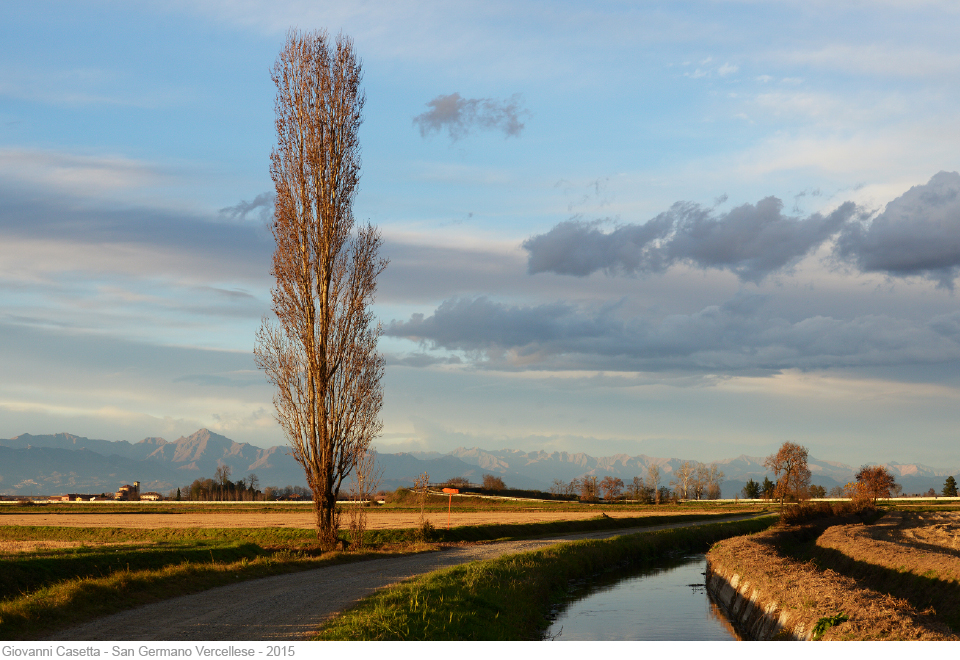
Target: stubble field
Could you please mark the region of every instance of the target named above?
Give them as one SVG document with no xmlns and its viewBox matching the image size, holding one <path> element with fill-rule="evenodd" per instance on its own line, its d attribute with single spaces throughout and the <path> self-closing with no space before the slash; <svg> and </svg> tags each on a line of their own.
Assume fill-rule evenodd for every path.
<svg viewBox="0 0 960 660">
<path fill-rule="evenodd" d="M 223 528 L 237 529 L 272 528 L 313 529 L 315 521 L 313 511 L 304 508 L 288 511 L 239 511 L 228 508 L 220 511 L 166 513 L 162 512 L 142 513 L 119 512 L 101 513 L 94 509 L 81 512 L 56 512 L 6 513 L 0 516 L 0 525 L 140 529 L 198 528 L 204 529 Z M 643 512 L 636 509 L 596 509 L 584 507 L 580 510 L 563 509 L 553 510 L 539 508 L 472 511 L 454 511 L 449 516 L 450 527 L 490 525 L 507 525 L 565 521 L 585 520 L 596 517 L 601 511 L 610 518 L 647 517 L 689 514 L 704 514 L 705 510 L 691 508 L 686 510 L 664 507 L 660 511 L 648 506 Z M 371 530 L 404 529 L 417 527 L 421 519 L 418 511 L 367 509 L 367 528 Z M 432 510 L 425 513 L 426 520 L 438 529 L 448 527 L 448 512 Z M 345 512 L 341 521 L 341 528 L 347 529 L 349 518 Z"/>
</svg>

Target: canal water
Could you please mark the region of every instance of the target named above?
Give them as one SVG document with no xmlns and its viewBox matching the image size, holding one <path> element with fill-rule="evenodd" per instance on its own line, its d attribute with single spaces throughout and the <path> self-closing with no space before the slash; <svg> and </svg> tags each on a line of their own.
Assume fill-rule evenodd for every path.
<svg viewBox="0 0 960 660">
<path fill-rule="evenodd" d="M 704 583 L 706 560 L 703 554 L 688 556 L 639 571 L 612 573 L 574 592 L 572 600 L 563 606 L 546 635 L 546 639 L 596 641 L 732 641 L 739 639 L 730 624 L 706 594 Z"/>
</svg>

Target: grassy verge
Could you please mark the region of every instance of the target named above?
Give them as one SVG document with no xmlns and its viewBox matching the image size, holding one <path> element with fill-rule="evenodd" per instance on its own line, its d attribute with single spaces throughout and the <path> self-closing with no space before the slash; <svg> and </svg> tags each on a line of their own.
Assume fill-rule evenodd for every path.
<svg viewBox="0 0 960 660">
<path fill-rule="evenodd" d="M 342 560 L 335 552 L 320 558 L 303 555 L 278 553 L 273 555 L 233 561 L 173 564 L 157 569 L 115 571 L 105 576 L 73 579 L 46 586 L 24 595 L 0 602 L 0 640 L 31 640 L 98 618 L 162 600 L 193 593 L 246 580 L 320 567 Z"/>
<path fill-rule="evenodd" d="M 477 562 L 435 572 L 405 582 L 364 599 L 358 606 L 327 623 L 316 638 L 320 640 L 536 640 L 549 625 L 548 616 L 553 603 L 565 599 L 570 581 L 628 565 L 637 565 L 682 552 L 705 550 L 713 543 L 724 538 L 761 531 L 776 519 L 766 519 L 711 524 L 695 527 L 627 535 L 610 539 L 567 543 L 532 552 L 512 555 L 489 561 Z"/>
</svg>

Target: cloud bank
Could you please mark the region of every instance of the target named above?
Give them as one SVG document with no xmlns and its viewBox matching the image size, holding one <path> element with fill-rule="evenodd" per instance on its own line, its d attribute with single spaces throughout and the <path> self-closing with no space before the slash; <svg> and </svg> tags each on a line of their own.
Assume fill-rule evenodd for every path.
<svg viewBox="0 0 960 660">
<path fill-rule="evenodd" d="M 704 374 L 771 374 L 787 369 L 820 369 L 960 361 L 960 312 L 938 316 L 924 322 L 874 314 L 845 319 L 817 316 L 795 320 L 785 319 L 765 309 L 766 296 L 742 293 L 720 305 L 710 305 L 694 313 L 671 315 L 658 319 L 642 317 L 623 318 L 615 304 L 592 311 L 566 302 L 532 306 L 502 304 L 484 297 L 450 299 L 441 304 L 430 317 L 415 313 L 406 321 L 394 321 L 385 327 L 384 335 L 418 341 L 432 348 L 463 352 L 478 366 L 503 370 L 536 369 L 671 372 L 698 372 Z"/>
<path fill-rule="evenodd" d="M 922 276 L 950 288 L 960 269 L 960 173 L 940 172 L 923 185 L 916 186 L 888 204 L 883 212 L 874 217 L 848 201 L 827 215 L 816 213 L 803 218 L 783 215 L 783 202 L 775 197 L 767 197 L 754 204 L 745 204 L 723 214 L 690 202 L 680 202 L 644 224 L 623 224 L 608 232 L 602 230 L 603 221 L 568 220 L 545 233 L 528 238 L 522 245 L 528 254 L 528 273 L 533 274 L 546 272 L 583 277 L 602 270 L 610 275 L 639 275 L 662 272 L 677 263 L 733 271 L 741 281 L 759 282 L 772 273 L 786 270 L 836 236 L 835 257 L 852 263 L 863 272 L 881 272 L 894 277 Z"/>
<path fill-rule="evenodd" d="M 529 113 L 520 106 L 520 97 L 517 93 L 505 101 L 489 98 L 466 99 L 458 93 L 448 95 L 440 95 L 426 104 L 431 109 L 413 118 L 413 123 L 418 126 L 422 137 L 426 137 L 432 133 L 447 130 L 451 142 L 455 142 L 476 129 L 502 131 L 506 137 L 518 137 L 525 126 L 521 118 Z"/>
<path fill-rule="evenodd" d="M 840 256 L 851 260 L 864 272 L 880 272 L 899 277 L 920 276 L 937 281 L 939 285 L 951 288 L 960 268 L 960 175 L 956 172 L 939 172 L 927 184 L 915 186 L 886 206 L 885 210 L 868 224 L 852 223 L 845 226 L 837 241 L 837 251 Z"/>
</svg>

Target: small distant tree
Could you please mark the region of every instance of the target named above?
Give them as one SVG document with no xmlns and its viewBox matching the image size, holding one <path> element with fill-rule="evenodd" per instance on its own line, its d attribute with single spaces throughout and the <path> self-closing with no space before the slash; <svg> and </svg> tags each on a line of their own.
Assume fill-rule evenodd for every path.
<svg viewBox="0 0 960 660">
<path fill-rule="evenodd" d="M 566 484 L 563 480 L 555 478 L 552 483 L 550 491 L 552 495 L 562 495 L 566 494 Z"/>
<path fill-rule="evenodd" d="M 829 491 L 829 496 L 832 498 L 840 498 L 845 496 L 844 488 L 841 486 L 833 486 Z"/>
<path fill-rule="evenodd" d="M 707 498 L 713 500 L 721 498 L 722 485 L 725 475 L 714 462 L 709 468 L 708 475 Z"/>
<path fill-rule="evenodd" d="M 776 484 L 770 480 L 768 476 L 765 476 L 764 481 L 761 487 L 761 492 L 764 499 L 768 500 L 773 499 L 775 492 L 776 488 Z"/>
<path fill-rule="evenodd" d="M 750 478 L 746 483 L 741 491 L 744 498 L 747 499 L 757 499 L 760 497 L 761 487 L 759 483 Z"/>
<path fill-rule="evenodd" d="M 653 497 L 653 493 L 645 483 L 641 477 L 635 476 L 627 488 L 627 493 L 629 498 L 645 504 L 650 503 Z"/>
<path fill-rule="evenodd" d="M 488 474 L 484 474 L 482 478 L 482 485 L 485 490 L 489 490 L 497 492 L 506 490 L 506 486 L 502 478 Z"/>
<path fill-rule="evenodd" d="M 826 490 L 823 486 L 817 485 L 811 485 L 809 490 L 810 498 L 822 498 L 826 497 Z"/>
<path fill-rule="evenodd" d="M 580 497 L 581 501 L 594 502 L 598 500 L 598 480 L 596 476 L 585 476 L 581 481 Z"/>
<path fill-rule="evenodd" d="M 660 495 L 660 486 L 661 474 L 660 467 L 655 464 L 648 465 L 647 474 L 646 485 L 649 490 L 652 491 L 655 502 L 655 504 L 660 504 L 661 500 Z"/>
<path fill-rule="evenodd" d="M 936 493 L 934 489 L 930 488 L 924 495 L 927 497 L 936 497 Z"/>
<path fill-rule="evenodd" d="M 455 488 L 459 489 L 469 487 L 470 483 L 465 477 L 455 477 L 447 480 L 445 483 L 445 487 Z"/>
<path fill-rule="evenodd" d="M 954 476 L 948 476 L 945 481 L 942 493 L 944 497 L 957 497 L 958 491 L 956 480 Z"/>
<path fill-rule="evenodd" d="M 863 465 L 856 475 L 856 479 L 863 487 L 866 494 L 873 499 L 874 504 L 880 498 L 890 498 L 891 494 L 891 490 L 895 483 L 893 475 L 883 466 L 875 466 Z"/>
<path fill-rule="evenodd" d="M 221 464 L 216 469 L 214 475 L 214 480 L 217 484 L 218 488 L 218 500 L 224 500 L 224 491 L 226 490 L 232 470 L 229 465 Z"/>
<path fill-rule="evenodd" d="M 604 499 L 611 500 L 619 498 L 624 487 L 624 483 L 622 479 L 607 475 L 600 483 L 599 485 L 603 492 Z"/>
<path fill-rule="evenodd" d="M 694 466 L 690 482 L 691 490 L 695 499 L 699 500 L 704 498 L 705 492 L 709 485 L 709 467 L 702 463 L 697 462 Z"/>
<path fill-rule="evenodd" d="M 792 495 L 799 500 L 808 496 L 808 492 L 811 473 L 808 467 L 808 451 L 805 447 L 789 442 L 785 442 L 776 454 L 767 457 L 764 464 L 778 479 L 774 494 L 782 503 L 787 496 Z"/>
<path fill-rule="evenodd" d="M 688 499 L 688 490 L 694 475 L 695 467 L 695 463 L 688 461 L 684 461 L 675 472 L 670 484 L 673 488 L 676 495 L 677 499 Z"/>
<path fill-rule="evenodd" d="M 182 501 L 181 489 L 178 486 L 176 494 L 176 501 Z"/>
</svg>

